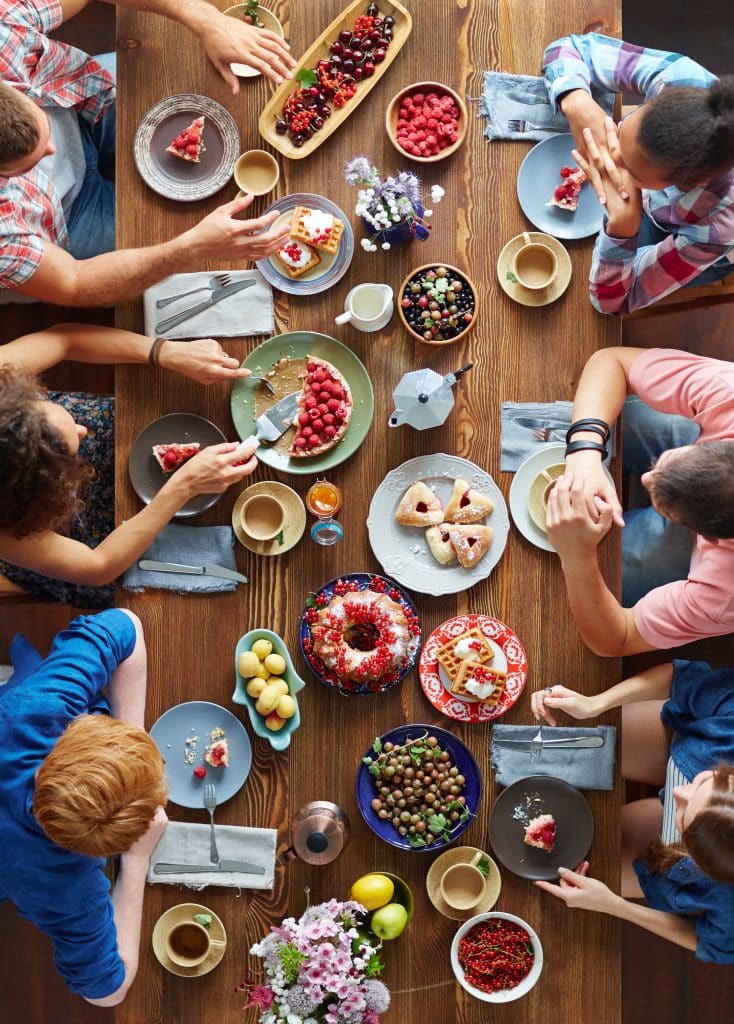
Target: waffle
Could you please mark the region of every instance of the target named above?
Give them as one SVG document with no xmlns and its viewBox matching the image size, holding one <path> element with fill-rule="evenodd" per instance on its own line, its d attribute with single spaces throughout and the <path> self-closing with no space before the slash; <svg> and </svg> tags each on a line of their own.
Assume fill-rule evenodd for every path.
<svg viewBox="0 0 734 1024">
<path fill-rule="evenodd" d="M 451 691 L 456 696 L 477 700 L 486 705 L 492 707 L 496 706 L 504 690 L 506 679 L 506 673 L 478 663 L 464 660 L 455 679 L 452 684 Z M 485 698 L 480 698 L 466 689 L 466 683 L 476 678 L 476 682 L 490 681 L 495 684 L 495 690 Z"/>
<path fill-rule="evenodd" d="M 479 657 L 475 664 L 486 664 L 492 661 L 494 657 L 494 652 L 479 628 L 473 627 L 459 636 L 450 640 L 439 649 L 436 656 L 438 661 L 445 671 L 449 679 L 453 682 L 456 678 L 464 660 L 455 654 L 455 648 L 458 642 L 462 640 L 476 641 L 480 643 L 482 649 L 477 652 Z"/>
<path fill-rule="evenodd" d="M 318 253 L 309 246 L 299 241 L 295 243 L 299 249 L 305 253 L 310 253 L 310 257 L 307 263 L 299 267 L 293 266 L 282 255 L 288 247 L 292 247 L 295 242 L 290 241 L 280 250 L 275 253 L 287 275 L 292 279 L 297 279 L 320 263 L 321 259 Z"/>
<path fill-rule="evenodd" d="M 335 255 L 338 251 L 344 229 L 344 224 L 340 219 L 330 214 L 298 205 L 293 212 L 291 222 L 290 237 L 330 255 Z"/>
</svg>

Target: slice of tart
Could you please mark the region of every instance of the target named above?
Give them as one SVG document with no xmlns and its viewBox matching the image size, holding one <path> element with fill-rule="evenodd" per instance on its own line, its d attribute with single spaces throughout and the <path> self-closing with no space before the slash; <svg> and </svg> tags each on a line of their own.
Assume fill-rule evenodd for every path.
<svg viewBox="0 0 734 1024">
<path fill-rule="evenodd" d="M 164 474 L 172 473 L 200 451 L 200 443 L 179 443 L 159 444 L 152 446 L 152 453 Z"/>
<path fill-rule="evenodd" d="M 229 753 L 228 742 L 226 738 L 222 738 L 215 741 L 205 750 L 204 759 L 208 764 L 214 767 L 229 767 Z"/>
<path fill-rule="evenodd" d="M 541 849 L 549 853 L 554 850 L 556 822 L 551 814 L 545 814 L 532 819 L 525 828 L 524 841 L 527 845 Z"/>
<path fill-rule="evenodd" d="M 344 225 L 341 219 L 329 213 L 305 207 L 299 206 L 294 209 L 291 221 L 290 237 L 327 254 L 335 255 L 338 251 L 344 229 Z"/>
<path fill-rule="evenodd" d="M 408 488 L 400 502 L 395 517 L 398 524 L 408 526 L 429 527 L 442 523 L 444 518 L 443 506 L 437 495 L 422 481 L 417 481 Z"/>
<path fill-rule="evenodd" d="M 448 531 L 448 524 L 442 523 L 442 524 L 429 527 L 426 531 L 425 537 L 430 551 L 437 562 L 442 565 L 448 565 L 456 559 L 456 553 L 451 544 Z"/>
<path fill-rule="evenodd" d="M 296 432 L 289 454 L 291 458 L 304 458 L 319 455 L 333 448 L 345 436 L 353 410 L 353 401 L 349 385 L 338 369 L 328 361 L 308 355 L 302 390 L 298 398 L 298 410 L 295 422 Z"/>
<path fill-rule="evenodd" d="M 202 154 L 205 150 L 203 143 L 203 132 L 205 120 L 204 115 L 193 120 L 191 124 L 177 135 L 166 149 L 166 152 L 180 159 L 188 162 L 199 163 Z"/>
<path fill-rule="evenodd" d="M 493 503 L 490 498 L 471 487 L 469 483 L 458 477 L 454 482 L 452 494 L 446 507 L 445 516 L 446 521 L 450 523 L 469 524 L 483 521 L 490 515 L 494 507 Z"/>
<path fill-rule="evenodd" d="M 465 568 L 472 568 L 477 565 L 488 551 L 493 537 L 493 530 L 485 525 L 479 524 L 466 525 L 462 524 L 451 524 L 449 530 L 449 539 L 456 552 L 460 565 Z"/>
<path fill-rule="evenodd" d="M 315 267 L 322 261 L 318 253 L 308 245 L 298 240 L 290 239 L 286 245 L 276 251 L 275 255 L 283 265 L 286 273 L 292 279 L 297 279 Z"/>
<path fill-rule="evenodd" d="M 557 186 L 547 206 L 555 206 L 572 213 L 577 209 L 581 190 L 587 179 L 584 171 L 578 167 L 563 166 L 560 172 L 561 184 Z"/>
</svg>

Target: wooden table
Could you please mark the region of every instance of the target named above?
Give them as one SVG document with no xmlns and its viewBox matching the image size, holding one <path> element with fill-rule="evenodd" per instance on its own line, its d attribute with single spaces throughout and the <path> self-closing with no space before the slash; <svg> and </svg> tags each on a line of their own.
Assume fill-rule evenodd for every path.
<svg viewBox="0 0 734 1024">
<path fill-rule="evenodd" d="M 507 496 L 512 476 L 500 473 L 500 402 L 571 398 L 580 372 L 592 350 L 620 342 L 619 322 L 593 313 L 585 289 L 592 242 L 570 243 L 575 276 L 565 297 L 545 310 L 514 305 L 497 285 L 495 263 L 502 244 L 527 226 L 516 201 L 515 176 L 527 145 L 486 143 L 483 120 L 472 119 L 465 144 L 452 159 L 429 170 L 424 181 L 447 188 L 429 240 L 370 255 L 357 246 L 350 272 L 334 289 L 307 299 L 275 294 L 278 330 L 312 329 L 337 334 L 362 358 L 376 387 L 376 409 L 372 429 L 356 456 L 329 474 L 345 494 L 345 541 L 332 549 L 320 549 L 306 537 L 292 552 L 276 559 L 259 559 L 240 548 L 236 558 L 252 582 L 232 595 L 175 596 L 161 590 L 118 597 L 143 618 L 149 653 L 148 724 L 178 702 L 202 697 L 231 707 L 233 645 L 248 628 L 270 626 L 297 652 L 297 624 L 308 592 L 345 571 L 378 570 L 364 526 L 370 496 L 387 471 L 411 457 L 443 450 L 469 458 L 489 470 Z M 378 698 L 342 699 L 313 680 L 301 664 L 309 683 L 301 698 L 303 723 L 287 753 L 279 754 L 255 737 L 253 769 L 244 790 L 217 812 L 218 822 L 278 828 L 280 851 L 289 844 L 289 819 L 303 804 L 314 799 L 334 800 L 347 810 L 352 824 L 352 841 L 338 861 L 318 870 L 296 860 L 277 871 L 276 889 L 266 894 L 209 889 L 200 898 L 224 919 L 230 942 L 223 962 L 212 974 L 194 981 L 170 976 L 154 960 L 149 939 L 162 910 L 192 897 L 189 891 L 157 885 L 146 892 L 139 977 L 115 1018 L 122 1024 L 243 1020 L 234 986 L 244 977 L 249 946 L 285 914 L 301 914 L 307 884 L 314 902 L 347 892 L 354 878 L 378 867 L 399 874 L 413 886 L 416 914 L 403 938 L 385 947 L 385 980 L 393 995 L 384 1022 L 473 1022 L 586 1021 L 614 1024 L 620 1020 L 620 953 L 618 924 L 603 915 L 572 911 L 505 870 L 498 908 L 525 917 L 539 932 L 547 958 L 540 982 L 529 996 L 498 1011 L 471 999 L 454 982 L 448 955 L 455 924 L 436 913 L 425 894 L 425 875 L 433 856 L 401 853 L 379 841 L 362 822 L 354 797 L 354 777 L 360 757 L 375 735 L 404 722 L 429 722 L 451 729 L 471 747 L 486 785 L 478 816 L 462 840 L 488 850 L 488 816 L 496 791 L 489 763 L 489 727 L 466 727 L 437 715 L 420 690 L 416 670 L 398 687 Z M 429 77 L 476 96 L 481 90 L 481 70 L 493 67 L 537 74 L 545 44 L 565 32 L 589 29 L 619 34 L 620 3 L 574 0 L 553 11 L 536 0 L 465 0 L 461 3 L 413 1 L 414 33 L 390 72 L 335 136 L 307 160 L 283 164 L 279 195 L 297 191 L 326 194 L 351 214 L 355 197 L 340 173 L 345 159 L 364 151 L 385 171 L 403 166 L 381 127 L 386 104 L 397 89 Z M 164 96 L 186 91 L 204 92 L 225 105 L 238 121 L 244 150 L 260 144 L 255 120 L 271 89 L 262 79 L 243 83 L 241 96 L 233 99 L 191 37 L 175 24 L 120 9 L 118 13 L 118 247 L 151 244 L 185 230 L 216 204 L 234 196 L 234 184 L 204 203 L 178 204 L 160 198 L 141 183 L 132 160 L 133 131 L 147 107 Z M 529 692 L 559 680 L 593 693 L 618 680 L 618 663 L 597 658 L 584 649 L 568 610 L 558 561 L 525 541 L 513 527 L 504 557 L 489 579 L 464 594 L 438 599 L 416 596 L 425 636 L 444 619 L 469 611 L 491 613 L 515 629 L 528 652 L 529 674 L 525 693 L 505 721 L 529 722 Z M 441 351 L 415 344 L 397 324 L 373 336 L 332 326 L 348 289 L 361 280 L 385 280 L 396 288 L 412 267 L 434 259 L 466 267 L 478 284 L 482 309 L 469 340 Z M 117 521 L 140 507 L 127 476 L 127 453 L 140 428 L 160 414 L 186 410 L 211 418 L 233 437 L 227 388 L 205 389 L 142 366 L 117 371 Z M 447 373 L 471 359 L 476 367 L 457 390 L 455 409 L 443 428 L 425 432 L 386 429 L 392 389 L 404 371 L 426 365 Z M 587 793 L 597 829 L 590 857 L 593 874 L 618 888 L 620 786 L 612 793 Z M 338 0 L 291 4 L 273 4 L 298 55 L 339 11 Z M 234 492 L 198 521 L 203 524 L 228 523 Z M 614 582 L 618 577 L 619 549 L 613 538 L 604 547 L 604 570 Z M 119 309 L 119 326 L 142 329 L 141 303 Z M 261 339 L 226 341 L 226 350 L 243 358 Z M 205 821 L 205 813 L 169 807 L 170 816 Z M 312 478 L 283 477 L 303 495 Z M 256 480 L 274 475 L 260 468 Z"/>
</svg>

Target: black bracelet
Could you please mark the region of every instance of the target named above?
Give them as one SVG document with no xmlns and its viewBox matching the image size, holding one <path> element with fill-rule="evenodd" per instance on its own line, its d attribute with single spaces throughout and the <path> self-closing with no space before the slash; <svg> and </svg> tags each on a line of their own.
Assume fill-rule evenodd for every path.
<svg viewBox="0 0 734 1024">
<path fill-rule="evenodd" d="M 597 451 L 601 454 L 603 462 L 608 456 L 608 450 L 606 445 L 594 441 L 578 439 L 578 440 L 569 442 L 566 447 L 565 454 L 566 457 L 573 453 L 586 450 Z"/>
<path fill-rule="evenodd" d="M 148 358 L 149 365 L 155 366 L 159 366 L 160 350 L 163 345 L 168 339 L 159 337 L 157 337 L 153 342 L 149 351 Z"/>
<path fill-rule="evenodd" d="M 591 418 L 585 418 L 573 422 L 566 433 L 566 442 L 569 443 L 573 434 L 584 430 L 598 434 L 602 438 L 605 443 L 609 440 L 611 432 L 610 426 L 603 420 Z"/>
</svg>

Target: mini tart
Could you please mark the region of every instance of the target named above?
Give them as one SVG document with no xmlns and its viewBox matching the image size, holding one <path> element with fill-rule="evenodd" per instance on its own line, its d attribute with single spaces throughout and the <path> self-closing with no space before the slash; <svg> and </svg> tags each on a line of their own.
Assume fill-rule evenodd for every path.
<svg viewBox="0 0 734 1024">
<path fill-rule="evenodd" d="M 481 631 L 478 627 L 474 627 L 469 630 L 450 640 L 439 649 L 436 654 L 437 661 L 441 664 L 450 680 L 455 680 L 464 661 L 485 665 L 494 659 L 494 652 Z"/>
<path fill-rule="evenodd" d="M 200 116 L 192 121 L 188 128 L 183 129 L 172 141 L 170 145 L 166 148 L 166 152 L 178 158 L 188 162 L 199 163 L 201 155 L 205 150 L 203 143 L 203 132 L 205 120 L 204 116 Z"/>
<path fill-rule="evenodd" d="M 480 524 L 465 525 L 457 524 L 450 524 L 448 532 L 450 541 L 457 555 L 460 565 L 465 568 L 472 568 L 477 565 L 488 551 L 493 537 L 493 529 Z"/>
<path fill-rule="evenodd" d="M 569 212 L 575 212 L 578 206 L 581 189 L 587 180 L 585 172 L 579 167 L 564 166 L 560 172 L 561 184 L 557 186 L 550 200 L 546 205 L 550 207 L 555 206 Z"/>
<path fill-rule="evenodd" d="M 212 743 L 205 751 L 204 756 L 204 760 L 210 765 L 214 767 L 229 767 L 229 753 L 228 742 L 225 738 L 221 738 Z"/>
<path fill-rule="evenodd" d="M 152 446 L 152 453 L 164 474 L 172 473 L 200 451 L 200 443 L 180 443 L 158 444 Z"/>
<path fill-rule="evenodd" d="M 397 523 L 401 525 L 425 527 L 434 526 L 443 523 L 444 515 L 442 503 L 436 494 L 422 481 L 416 481 L 408 489 L 401 500 L 395 516 Z"/>
<path fill-rule="evenodd" d="M 431 553 L 437 562 L 442 565 L 447 565 L 456 560 L 456 553 L 451 544 L 448 531 L 450 524 L 443 523 L 429 528 L 428 528 L 425 535 L 428 546 Z"/>
<path fill-rule="evenodd" d="M 331 214 L 305 207 L 299 206 L 294 209 L 292 216 L 290 234 L 292 238 L 327 254 L 335 255 L 338 251 L 344 229 L 344 225 L 341 219 Z"/>
<path fill-rule="evenodd" d="M 451 686 L 451 692 L 457 696 L 472 698 L 492 707 L 496 706 L 504 690 L 506 679 L 506 672 L 473 661 L 463 660 L 456 677 Z"/>
<path fill-rule="evenodd" d="M 292 279 L 296 279 L 315 267 L 322 261 L 318 253 L 308 245 L 298 240 L 290 239 L 287 244 L 275 252 L 286 273 Z"/>
<path fill-rule="evenodd" d="M 335 366 L 325 360 L 308 355 L 303 387 L 298 399 L 298 411 L 296 419 L 296 434 L 289 452 L 290 458 L 305 458 L 319 455 L 333 448 L 345 436 L 353 410 L 353 399 L 347 381 Z"/>
<path fill-rule="evenodd" d="M 487 518 L 493 510 L 494 506 L 490 498 L 482 494 L 470 486 L 468 482 L 458 477 L 454 482 L 453 490 L 445 511 L 445 519 L 447 523 L 468 524 L 480 522 Z"/>
<path fill-rule="evenodd" d="M 549 853 L 554 850 L 556 822 L 551 814 L 545 814 L 532 819 L 525 828 L 524 843 L 530 846 L 541 849 Z"/>
</svg>

